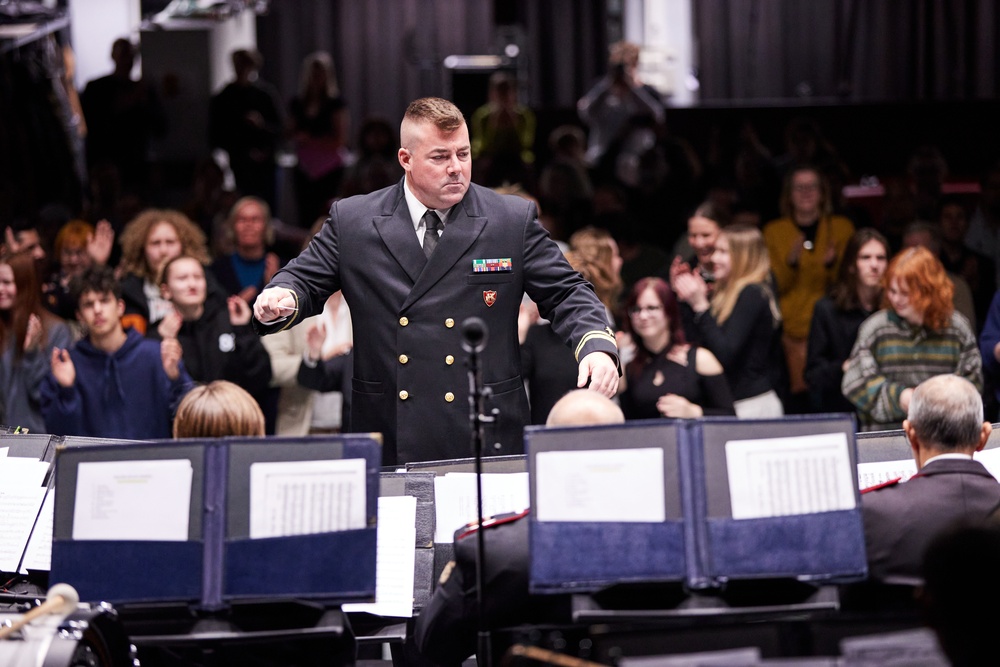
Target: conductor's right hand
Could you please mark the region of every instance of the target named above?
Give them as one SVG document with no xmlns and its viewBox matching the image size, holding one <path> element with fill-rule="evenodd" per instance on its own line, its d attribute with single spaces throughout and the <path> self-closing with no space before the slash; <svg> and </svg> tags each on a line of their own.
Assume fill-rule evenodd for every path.
<svg viewBox="0 0 1000 667">
<path fill-rule="evenodd" d="M 254 303 L 253 312 L 257 320 L 265 324 L 293 315 L 297 309 L 297 301 L 293 292 L 287 288 L 279 287 L 272 287 L 266 289 L 258 295 Z"/>
</svg>

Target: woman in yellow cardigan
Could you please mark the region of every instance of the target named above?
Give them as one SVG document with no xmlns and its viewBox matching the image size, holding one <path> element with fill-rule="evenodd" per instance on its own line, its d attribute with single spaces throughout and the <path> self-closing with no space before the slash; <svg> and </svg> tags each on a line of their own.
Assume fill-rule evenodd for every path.
<svg viewBox="0 0 1000 667">
<path fill-rule="evenodd" d="M 781 202 L 783 217 L 768 223 L 763 230 L 778 291 L 780 307 L 784 318 L 783 344 L 786 356 L 792 395 L 801 394 L 808 389 L 803 377 L 810 323 L 815 304 L 835 282 L 846 245 L 854 231 L 853 223 L 845 217 L 832 214 L 832 200 L 827 182 L 815 167 L 803 166 L 791 171 L 785 181 Z"/>
</svg>

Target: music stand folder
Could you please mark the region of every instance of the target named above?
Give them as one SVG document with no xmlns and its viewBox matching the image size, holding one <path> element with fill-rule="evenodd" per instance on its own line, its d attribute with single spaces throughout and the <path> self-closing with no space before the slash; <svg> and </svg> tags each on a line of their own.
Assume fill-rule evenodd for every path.
<svg viewBox="0 0 1000 667">
<path fill-rule="evenodd" d="M 614 584 L 633 582 L 683 582 L 692 589 L 721 588 L 728 580 L 788 578 L 811 582 L 851 581 L 867 574 L 859 492 L 856 487 L 856 455 L 853 415 L 813 415 L 774 420 L 741 420 L 725 417 L 681 421 L 651 420 L 612 426 L 551 429 L 528 427 L 525 434 L 531 485 L 531 590 L 536 593 L 589 592 Z M 600 477 L 588 476 L 594 467 L 623 465 L 640 452 L 647 469 L 629 468 L 642 481 L 631 488 L 623 482 L 621 494 L 645 493 L 652 461 L 662 463 L 662 510 L 658 520 L 637 521 L 624 515 L 598 521 L 550 519 L 537 504 L 550 480 L 583 484 Z M 800 486 L 805 496 L 813 484 L 839 483 L 841 491 L 834 509 L 809 510 L 812 499 L 802 500 L 798 509 L 756 515 L 737 504 L 730 482 L 741 483 L 736 462 L 731 471 L 728 456 L 747 457 L 752 463 L 766 465 L 773 459 L 784 465 L 784 450 L 756 453 L 758 447 L 787 447 L 789 462 L 795 452 L 832 447 L 836 454 L 829 462 L 820 455 L 807 454 L 799 465 L 812 477 Z M 539 476 L 539 458 L 555 452 L 574 454 L 551 459 L 566 469 Z M 638 513 L 639 518 L 653 516 L 648 507 L 622 509 Z M 605 456 L 588 461 L 587 452 Z M 595 503 L 582 494 L 580 503 Z"/>
<path fill-rule="evenodd" d="M 74 585 L 83 600 L 103 600 L 120 603 L 157 602 L 187 602 L 213 610 L 233 601 L 303 598 L 337 602 L 371 599 L 375 592 L 376 529 L 381 443 L 371 435 L 354 435 L 269 439 L 235 438 L 122 444 L 60 449 L 56 455 L 55 516 L 51 578 Z M 80 472 L 83 463 L 162 462 L 190 464 L 190 498 L 165 498 L 163 502 L 185 502 L 188 508 L 186 539 L 74 539 Z M 363 468 L 365 505 L 363 528 L 275 537 L 250 538 L 251 468 L 256 463 L 332 461 L 360 460 Z"/>
</svg>

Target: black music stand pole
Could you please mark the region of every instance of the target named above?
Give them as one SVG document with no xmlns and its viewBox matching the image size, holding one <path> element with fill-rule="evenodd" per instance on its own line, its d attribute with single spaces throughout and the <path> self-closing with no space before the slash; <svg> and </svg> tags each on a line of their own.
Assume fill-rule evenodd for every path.
<svg viewBox="0 0 1000 667">
<path fill-rule="evenodd" d="M 477 653 L 483 667 L 492 667 L 492 655 L 491 636 L 485 612 L 485 571 L 486 557 L 483 524 L 482 460 L 485 443 L 484 425 L 495 421 L 497 410 L 487 416 L 484 411 L 484 404 L 489 392 L 483 385 L 479 354 L 486 346 L 488 331 L 486 325 L 480 318 L 470 317 L 463 321 L 462 326 L 463 339 L 462 348 L 468 353 L 470 422 L 471 428 L 471 441 L 474 455 L 477 492 L 477 532 L 476 587 L 477 615 Z"/>
</svg>

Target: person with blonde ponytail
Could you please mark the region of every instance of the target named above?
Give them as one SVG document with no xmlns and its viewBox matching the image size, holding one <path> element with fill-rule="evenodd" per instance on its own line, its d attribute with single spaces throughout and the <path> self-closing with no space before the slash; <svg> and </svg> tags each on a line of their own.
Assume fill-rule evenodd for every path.
<svg viewBox="0 0 1000 667">
<path fill-rule="evenodd" d="M 714 292 L 710 298 L 708 285 L 700 274 L 690 270 L 673 275 L 674 288 L 680 300 L 691 307 L 698 344 L 710 350 L 721 363 L 733 394 L 736 414 L 742 418 L 782 417 L 784 410 L 778 391 L 783 391 L 784 361 L 780 343 L 782 320 L 772 284 L 768 252 L 760 230 L 754 227 L 738 225 L 722 229 L 716 243 L 712 261 L 716 281 Z"/>
</svg>

